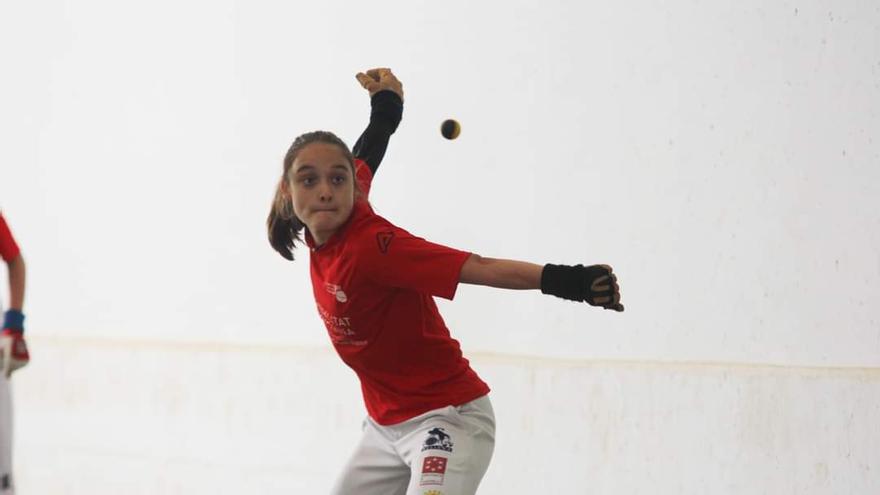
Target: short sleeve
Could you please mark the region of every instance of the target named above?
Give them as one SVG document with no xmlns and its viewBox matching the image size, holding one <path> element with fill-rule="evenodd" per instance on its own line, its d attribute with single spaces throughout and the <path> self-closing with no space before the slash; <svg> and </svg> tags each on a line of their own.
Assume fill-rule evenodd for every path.
<svg viewBox="0 0 880 495">
<path fill-rule="evenodd" d="M 4 217 L 0 213 L 0 255 L 6 263 L 17 257 L 20 253 L 19 247 L 17 245 L 8 226 L 5 221 Z"/>
<path fill-rule="evenodd" d="M 359 187 L 364 195 L 364 199 L 368 199 L 370 189 L 373 176 L 372 172 L 366 162 L 360 159 L 355 159 L 354 163 L 356 179 Z"/>
<path fill-rule="evenodd" d="M 461 268 L 471 253 L 433 243 L 412 235 L 406 231 L 389 224 L 372 230 L 373 239 L 363 239 L 359 266 L 364 269 L 368 277 L 380 285 L 413 290 L 417 292 L 453 300 L 459 281 Z"/>
</svg>

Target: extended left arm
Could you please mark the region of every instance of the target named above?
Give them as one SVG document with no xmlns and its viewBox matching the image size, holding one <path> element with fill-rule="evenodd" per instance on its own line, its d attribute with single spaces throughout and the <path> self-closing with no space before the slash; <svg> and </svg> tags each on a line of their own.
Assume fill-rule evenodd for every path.
<svg viewBox="0 0 880 495">
<path fill-rule="evenodd" d="M 618 311 L 623 311 L 624 307 L 620 302 L 620 292 L 616 276 L 609 265 L 573 266 L 548 264 L 543 266 L 531 263 L 512 260 L 487 258 L 473 254 L 464 262 L 458 279 L 462 283 L 518 290 L 541 289 L 542 293 Z"/>
<path fill-rule="evenodd" d="M 541 274 L 543 269 L 542 265 L 512 260 L 487 258 L 472 254 L 463 265 L 460 276 L 460 282 L 475 285 L 483 285 L 498 288 L 521 290 L 540 289 Z"/>
</svg>

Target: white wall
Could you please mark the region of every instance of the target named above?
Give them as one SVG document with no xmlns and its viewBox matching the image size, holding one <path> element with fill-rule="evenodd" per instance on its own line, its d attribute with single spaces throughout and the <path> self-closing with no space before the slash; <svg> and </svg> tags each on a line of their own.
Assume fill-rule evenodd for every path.
<svg viewBox="0 0 880 495">
<path fill-rule="evenodd" d="M 616 389 L 619 379 L 640 393 L 662 393 L 670 415 L 704 392 L 706 415 L 720 423 L 731 399 L 716 372 L 737 377 L 730 387 L 753 387 L 806 407 L 804 419 L 787 419 L 774 403 L 759 403 L 753 414 L 783 428 L 827 427 L 821 449 L 790 441 L 812 453 L 845 449 L 844 432 L 876 439 L 876 370 L 880 365 L 880 200 L 880 44 L 876 43 L 880 9 L 875 2 L 741 2 L 734 6 L 677 2 L 618 5 L 565 2 L 388 2 L 155 2 L 139 5 L 97 0 L 0 3 L 0 44 L 4 68 L 0 83 L 0 204 L 26 254 L 30 274 L 26 310 L 35 361 L 20 377 L 17 406 L 67 432 L 73 416 L 59 415 L 57 398 L 81 392 L 90 399 L 76 407 L 107 412 L 97 425 L 117 433 L 128 429 L 130 412 L 112 406 L 126 386 L 77 381 L 56 355 L 69 342 L 107 343 L 114 351 L 84 361 L 103 373 L 123 354 L 125 374 L 170 379 L 158 363 L 212 360 L 198 346 L 229 345 L 227 354 L 277 373 L 286 368 L 250 348 L 327 349 L 326 338 L 310 297 L 306 258 L 287 264 L 267 246 L 263 224 L 285 150 L 297 133 L 330 128 L 352 142 L 366 123 L 369 101 L 353 79 L 356 71 L 379 65 L 394 67 L 406 89 L 406 110 L 371 195 L 378 212 L 419 236 L 481 254 L 543 262 L 613 264 L 620 277 L 626 313 L 612 314 L 538 295 L 467 287 L 440 309 L 469 354 L 530 355 L 547 362 L 613 363 L 595 368 L 553 368 L 552 379 L 528 394 L 502 392 L 505 377 L 490 376 L 501 422 L 549 393 L 567 396 L 574 390 Z M 716 432 L 717 447 L 737 462 L 687 450 L 699 469 L 684 471 L 673 461 L 651 467 L 694 493 L 704 471 L 745 483 L 723 491 L 742 494 L 804 483 L 815 472 L 839 473 L 833 461 L 791 460 L 769 474 L 743 460 L 753 453 L 746 436 Z M 148 460 L 117 455 L 125 449 L 113 434 L 102 448 L 80 442 L 79 457 L 41 462 L 44 475 L 114 461 L 121 482 L 139 470 L 176 469 L 174 444 L 152 445 Z M 229 437 L 234 450 L 268 449 L 249 466 L 279 488 L 315 486 L 325 467 L 289 472 L 296 454 L 268 446 L 258 438 Z M 201 376 L 151 396 L 150 407 L 172 407 L 179 392 L 201 411 L 222 399 L 213 394 L 251 393 L 246 382 L 211 390 L 212 377 Z M 492 476 L 523 472 L 509 438 L 527 438 L 532 455 L 593 459 L 575 446 L 550 454 L 539 435 L 527 436 L 523 425 L 501 438 Z M 212 421 L 205 421 L 177 483 L 190 487 L 213 472 Z M 62 446 L 19 417 L 20 479 L 38 483 L 33 454 Z M 853 452 L 836 487 L 853 494 L 878 485 L 877 458 Z M 640 455 L 637 431 L 655 424 L 653 416 L 634 403 L 621 424 L 600 426 L 627 438 L 626 455 Z M 608 492 L 645 491 L 653 482 L 626 474 L 633 464 L 607 464 Z M 315 376 L 348 376 L 341 364 L 330 359 L 300 369 Z M 860 368 L 869 378 L 812 378 L 812 369 Z M 453 143 L 439 137 L 439 123 L 449 116 L 461 120 L 464 133 Z M 266 383 L 253 392 L 284 401 L 302 393 L 296 380 L 285 391 Z M 865 413 L 847 423 L 824 401 L 829 394 Z M 354 429 L 363 410 L 354 387 L 344 397 L 352 411 L 338 422 Z M 179 346 L 179 361 L 142 350 L 143 341 Z M 700 439 L 681 425 L 656 433 L 688 444 Z M 671 363 L 633 373 L 618 368 L 617 361 Z M 325 427 L 321 413 L 299 415 L 305 430 Z M 487 479 L 488 486 L 529 486 L 517 477 Z M 320 437 L 346 447 L 354 430 Z M 184 429 L 192 422 L 169 413 L 167 427 Z M 761 374 L 764 365 L 782 366 L 783 379 Z M 527 417 L 559 424 L 539 408 Z M 314 407 L 331 407 L 338 398 L 320 397 Z M 527 479 L 546 479 L 547 469 Z"/>
<path fill-rule="evenodd" d="M 473 365 L 492 385 L 497 421 L 497 449 L 480 494 L 529 493 L 628 494 L 647 493 L 794 493 L 801 494 L 878 493 L 880 372 L 875 370 L 738 366 L 632 362 L 553 360 L 474 353 Z M 281 346 L 175 345 L 151 342 L 38 339 L 41 361 L 15 379 L 18 395 L 17 471 L 20 493 L 149 494 L 326 493 L 357 441 L 363 412 L 355 376 L 339 365 L 333 351 Z"/>
</svg>

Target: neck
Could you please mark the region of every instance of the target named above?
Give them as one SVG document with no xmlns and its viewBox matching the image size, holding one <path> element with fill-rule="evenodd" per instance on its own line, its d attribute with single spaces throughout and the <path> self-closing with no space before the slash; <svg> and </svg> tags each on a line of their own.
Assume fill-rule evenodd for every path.
<svg viewBox="0 0 880 495">
<path fill-rule="evenodd" d="M 328 241 L 331 236 L 336 232 L 334 231 L 315 231 L 310 229 L 309 232 L 311 234 L 315 247 L 320 247 Z"/>
</svg>

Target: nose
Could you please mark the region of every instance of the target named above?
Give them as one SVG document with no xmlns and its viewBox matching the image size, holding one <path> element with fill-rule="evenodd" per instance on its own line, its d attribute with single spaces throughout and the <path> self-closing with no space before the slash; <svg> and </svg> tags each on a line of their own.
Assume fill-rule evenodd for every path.
<svg viewBox="0 0 880 495">
<path fill-rule="evenodd" d="M 319 189 L 318 193 L 320 201 L 325 202 L 329 202 L 332 198 L 332 189 L 329 183 L 325 182 L 322 182 Z"/>
</svg>

